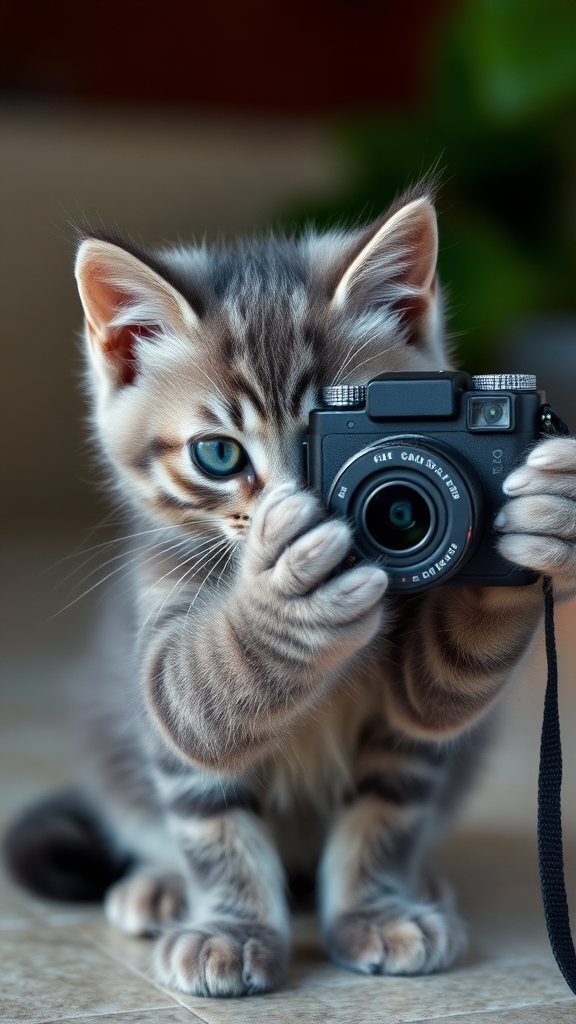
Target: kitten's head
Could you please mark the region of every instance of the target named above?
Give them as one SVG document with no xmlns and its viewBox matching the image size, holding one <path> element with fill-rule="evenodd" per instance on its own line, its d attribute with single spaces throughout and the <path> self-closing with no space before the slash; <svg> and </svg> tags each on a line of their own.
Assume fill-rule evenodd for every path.
<svg viewBox="0 0 576 1024">
<path fill-rule="evenodd" d="M 79 248 L 75 270 L 86 319 L 86 335 L 97 436 L 125 499 L 160 522 L 193 530 L 208 521 L 229 539 L 238 539 L 246 528 L 261 490 L 278 482 L 301 477 L 301 439 L 322 386 L 338 383 L 361 383 L 386 370 L 432 370 L 446 367 L 436 275 L 437 236 L 434 210 L 426 191 L 415 192 L 398 201 L 386 215 L 366 229 L 241 242 L 229 247 L 176 248 L 148 253 L 98 235 L 85 238 Z"/>
</svg>

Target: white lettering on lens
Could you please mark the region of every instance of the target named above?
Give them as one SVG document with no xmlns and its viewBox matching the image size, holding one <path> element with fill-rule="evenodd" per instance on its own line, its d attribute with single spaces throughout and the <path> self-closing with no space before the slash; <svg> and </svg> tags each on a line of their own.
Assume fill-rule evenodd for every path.
<svg viewBox="0 0 576 1024">
<path fill-rule="evenodd" d="M 443 557 L 433 565 L 429 566 L 428 569 L 422 572 L 422 579 L 427 579 L 441 573 L 447 566 L 447 565 L 457 550 L 457 544 L 452 543 Z M 413 577 L 413 581 L 417 581 L 417 577 Z"/>
</svg>

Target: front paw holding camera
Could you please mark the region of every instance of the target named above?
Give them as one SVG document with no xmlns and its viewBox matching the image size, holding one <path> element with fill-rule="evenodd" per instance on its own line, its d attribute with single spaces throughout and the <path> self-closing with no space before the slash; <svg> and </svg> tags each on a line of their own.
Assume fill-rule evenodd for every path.
<svg viewBox="0 0 576 1024">
<path fill-rule="evenodd" d="M 350 550 L 352 535 L 350 528 L 344 521 L 326 518 L 318 499 L 310 493 L 301 493 L 291 484 L 281 484 L 271 489 L 256 512 L 247 542 L 234 599 L 234 628 L 250 658 L 262 658 L 261 652 L 267 651 L 275 673 L 292 672 L 298 677 L 319 673 L 321 677 L 369 643 L 377 631 L 382 619 L 381 599 L 387 587 L 387 576 L 379 567 L 366 564 L 342 573 L 335 572 Z"/>
<path fill-rule="evenodd" d="M 497 516 L 494 525 L 501 536 L 498 542 L 498 550 L 507 560 L 553 578 L 558 596 L 568 598 L 576 595 L 576 438 L 560 438 L 543 441 L 532 450 L 523 465 L 509 476 L 502 487 L 509 499 Z"/>
</svg>

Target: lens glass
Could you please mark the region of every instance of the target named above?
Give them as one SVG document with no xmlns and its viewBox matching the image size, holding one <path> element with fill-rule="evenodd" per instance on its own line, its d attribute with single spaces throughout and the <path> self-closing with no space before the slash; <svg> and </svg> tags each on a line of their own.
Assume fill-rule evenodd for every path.
<svg viewBox="0 0 576 1024">
<path fill-rule="evenodd" d="M 497 423 L 502 419 L 503 413 L 502 405 L 498 403 L 491 404 L 484 405 L 484 417 L 487 423 Z"/>
<path fill-rule="evenodd" d="M 393 483 L 378 488 L 367 500 L 364 512 L 364 519 L 367 531 L 372 539 L 379 547 L 396 552 L 406 552 L 420 545 L 429 534 L 431 525 L 431 511 L 428 503 L 419 491 L 407 484 Z"/>
</svg>

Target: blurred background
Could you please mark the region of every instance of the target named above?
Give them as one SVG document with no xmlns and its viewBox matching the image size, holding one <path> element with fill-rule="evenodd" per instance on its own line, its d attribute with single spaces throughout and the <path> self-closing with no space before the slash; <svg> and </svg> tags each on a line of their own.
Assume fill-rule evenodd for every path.
<svg viewBox="0 0 576 1024">
<path fill-rule="evenodd" d="M 0 517 L 4 553 L 2 627 L 6 673 L 3 720 L 8 730 L 0 749 L 4 778 L 15 773 L 15 756 L 25 751 L 9 801 L 14 804 L 68 773 L 58 726 L 64 704 L 64 666 L 80 647 L 97 601 L 93 561 L 78 576 L 74 550 L 99 541 L 98 525 L 106 515 L 86 437 L 78 332 L 82 317 L 72 275 L 74 226 L 88 219 L 145 243 L 224 237 L 277 225 L 295 232 L 311 220 L 320 226 L 371 219 L 401 190 L 429 171 L 439 175 L 440 271 L 458 363 L 471 371 L 535 371 L 557 409 L 576 427 L 576 11 L 573 0 L 413 0 L 410 4 L 301 0 L 278 4 L 249 0 L 244 3 L 143 5 L 132 0 L 104 0 L 86 11 L 71 2 L 6 4 L 0 45 L 0 278 L 3 428 Z M 533 811 L 533 787 L 520 799 L 527 764 L 509 752 L 524 749 L 534 770 L 543 662 L 538 651 L 531 660 L 535 704 L 527 682 L 511 698 L 510 729 L 516 729 L 517 748 L 507 738 L 494 762 L 499 785 L 481 791 L 472 813 L 525 825 Z M 559 629 L 565 675 L 573 672 L 575 608 L 560 612 Z M 576 723 L 573 687 L 564 696 L 567 722 Z M 88 596 L 63 610 L 84 589 Z"/>
<path fill-rule="evenodd" d="M 440 275 L 447 298 L 448 324 L 461 365 L 472 371 L 513 369 L 537 373 L 564 415 L 569 417 L 576 374 L 576 9 L 572 0 L 415 0 L 409 5 L 356 3 L 353 10 L 341 0 L 298 0 L 274 6 L 261 0 L 213 5 L 165 3 L 161 13 L 131 0 L 103 0 L 85 19 L 73 3 L 8 5 L 0 45 L 0 194 L 3 402 L 2 522 L 8 529 L 93 523 L 96 495 L 86 454 L 77 334 L 82 320 L 72 275 L 74 226 L 88 219 L 147 243 L 238 234 L 277 224 L 295 231 L 311 220 L 322 226 L 377 217 L 399 191 L 431 170 L 439 175 Z"/>
</svg>

